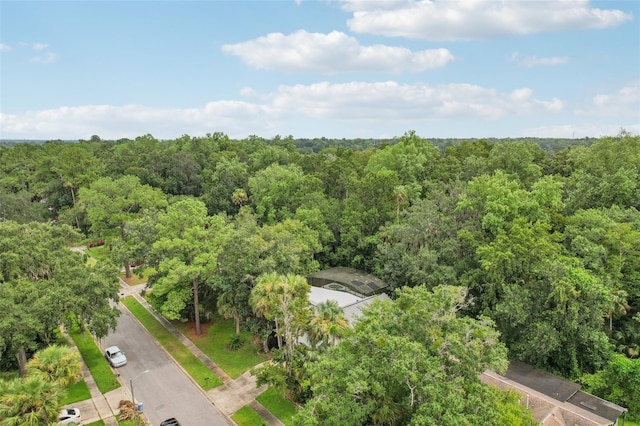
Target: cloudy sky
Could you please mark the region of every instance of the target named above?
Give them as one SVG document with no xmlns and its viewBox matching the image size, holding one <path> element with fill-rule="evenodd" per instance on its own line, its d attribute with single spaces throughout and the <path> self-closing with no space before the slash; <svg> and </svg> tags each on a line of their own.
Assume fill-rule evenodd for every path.
<svg viewBox="0 0 640 426">
<path fill-rule="evenodd" d="M 147 134 L 163 139 L 222 132 L 233 138 L 281 136 L 347 138 L 394 137 L 411 130 L 425 138 L 520 137 L 597 137 L 617 134 L 621 128 L 640 135 L 640 5 L 639 1 L 537 0 L 400 0 L 138 1 L 0 1 L 0 139 L 88 139 L 94 134 L 106 139 L 131 138 Z"/>
</svg>

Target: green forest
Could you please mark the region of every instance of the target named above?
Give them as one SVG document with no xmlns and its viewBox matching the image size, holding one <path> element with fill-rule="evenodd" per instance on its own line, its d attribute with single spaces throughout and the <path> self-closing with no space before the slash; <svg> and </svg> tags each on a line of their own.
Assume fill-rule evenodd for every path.
<svg viewBox="0 0 640 426">
<path fill-rule="evenodd" d="M 265 342 L 275 326 L 285 345 L 273 353 L 274 364 L 255 372 L 260 382 L 283 388 L 302 408 L 294 419 L 299 425 L 394 424 L 469 424 L 532 424 L 513 396 L 480 384 L 476 375 L 487 368 L 505 370 L 508 360 L 519 360 L 579 383 L 587 391 L 629 409 L 627 420 L 640 419 L 640 138 L 623 130 L 616 136 L 577 140 L 515 139 L 428 140 L 411 131 L 390 140 L 295 139 L 290 137 L 232 139 L 221 133 L 159 141 L 150 135 L 114 141 L 93 137 L 75 142 L 13 143 L 0 146 L 0 370 L 23 369 L 28 358 L 51 341 L 51 331 L 70 317 L 53 313 L 37 301 L 45 300 L 82 319 L 97 336 L 106 334 L 118 315 L 104 301 L 117 297 L 117 270 L 142 263 L 152 267 L 147 298 L 167 319 L 191 318 L 199 329 L 201 315 L 212 312 L 235 320 L 237 330 L 249 330 Z M 375 275 L 390 285 L 392 302 L 373 305 L 354 327 L 344 327 L 344 319 L 331 303 L 315 316 L 308 310 L 306 275 L 334 266 L 353 267 Z M 111 262 L 95 268 L 77 264 L 78 254 L 62 248 L 71 241 L 107 245 Z M 292 344 L 303 332 L 310 334 L 311 347 Z M 69 303 L 75 293 L 91 295 Z"/>
</svg>

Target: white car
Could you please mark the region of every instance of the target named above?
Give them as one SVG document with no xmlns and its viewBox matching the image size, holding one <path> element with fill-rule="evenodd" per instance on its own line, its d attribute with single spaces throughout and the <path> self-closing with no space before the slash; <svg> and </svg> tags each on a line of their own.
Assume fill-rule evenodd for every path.
<svg viewBox="0 0 640 426">
<path fill-rule="evenodd" d="M 115 346 L 110 346 L 105 351 L 105 356 L 107 360 L 108 360 L 112 367 L 119 367 L 125 365 L 127 361 L 126 357 L 123 351 L 121 351 L 119 347 Z"/>
<path fill-rule="evenodd" d="M 60 414 L 58 418 L 58 424 L 62 425 L 63 424 L 70 424 L 79 425 L 81 422 L 81 416 L 79 408 L 69 408 L 67 409 L 63 409 Z"/>
</svg>

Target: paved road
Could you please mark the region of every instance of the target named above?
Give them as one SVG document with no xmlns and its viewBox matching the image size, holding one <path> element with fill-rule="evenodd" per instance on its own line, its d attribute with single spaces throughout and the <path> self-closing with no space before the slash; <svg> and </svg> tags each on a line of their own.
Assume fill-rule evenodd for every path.
<svg viewBox="0 0 640 426">
<path fill-rule="evenodd" d="M 117 331 L 100 340 L 103 349 L 111 345 L 117 345 L 126 353 L 128 364 L 118 369 L 123 385 L 130 389 L 130 379 L 133 379 L 135 399 L 142 403 L 145 414 L 154 426 L 158 426 L 162 420 L 175 416 L 183 426 L 225 426 L 230 424 L 197 387 L 132 316 L 126 309 L 121 308 L 122 314 L 118 320 Z M 149 373 L 142 373 L 147 369 Z"/>
</svg>

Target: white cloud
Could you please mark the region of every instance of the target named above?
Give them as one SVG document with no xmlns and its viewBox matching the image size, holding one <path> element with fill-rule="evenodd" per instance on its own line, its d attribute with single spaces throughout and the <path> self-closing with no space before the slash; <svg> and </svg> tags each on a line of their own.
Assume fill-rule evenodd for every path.
<svg viewBox="0 0 640 426">
<path fill-rule="evenodd" d="M 531 56 L 527 56 L 517 61 L 517 65 L 523 67 L 532 67 L 550 65 L 557 65 L 564 64 L 569 62 L 569 58 L 564 56 L 544 57 Z"/>
<path fill-rule="evenodd" d="M 495 120 L 511 114 L 524 115 L 534 112 L 542 113 L 556 111 L 562 108 L 562 103 L 558 100 L 544 101 L 532 99 L 530 89 L 517 89 L 514 93 L 529 93 L 524 97 L 513 96 L 513 93 L 501 93 L 495 89 L 469 84 L 448 84 L 437 86 L 432 86 L 421 84 L 402 84 L 392 81 L 374 83 L 360 82 L 333 84 L 326 82 L 309 85 L 283 86 L 279 90 L 274 97 L 274 106 L 283 111 L 291 110 L 300 111 L 309 116 L 319 118 L 381 120 L 412 120 L 429 117 L 436 118 L 478 118 Z"/>
<path fill-rule="evenodd" d="M 59 58 L 58 55 L 52 52 L 46 52 L 44 54 L 30 58 L 30 62 L 34 63 L 49 64 L 56 62 Z"/>
<path fill-rule="evenodd" d="M 327 34 L 319 33 L 311 33 L 301 30 L 292 34 L 272 33 L 256 39 L 240 43 L 223 45 L 222 51 L 228 54 L 237 56 L 250 66 L 262 69 L 273 69 L 290 72 L 309 72 L 332 73 L 355 71 L 413 72 L 445 67 L 455 57 L 446 49 L 434 49 L 415 52 L 405 48 L 383 45 L 362 46 L 356 39 L 342 32 L 334 31 Z"/>
<path fill-rule="evenodd" d="M 575 124 L 571 124 L 548 126 L 543 126 L 523 129 L 520 133 L 520 136 L 527 137 L 554 138 L 574 138 L 595 137 L 614 136 L 618 134 L 621 128 L 623 128 L 632 134 L 636 135 L 640 134 L 640 124 L 636 123 L 628 123 L 627 125 L 609 124 L 585 123 L 579 123 Z"/>
<path fill-rule="evenodd" d="M 0 52 L 8 52 L 12 50 L 12 49 L 9 45 L 2 43 L 0 43 Z"/>
<path fill-rule="evenodd" d="M 632 19 L 632 15 L 616 9 L 602 9 L 590 7 L 589 0 L 537 1 L 507 0 L 461 0 L 457 1 L 443 0 L 372 1 L 344 0 L 343 8 L 353 13 L 352 18 L 348 20 L 348 26 L 354 32 L 440 41 L 449 41 L 483 39 L 514 35 L 584 29 L 601 29 L 614 27 Z"/>
<path fill-rule="evenodd" d="M 114 106 L 106 105 L 93 105 L 74 107 L 67 107 L 38 111 L 30 111 L 19 114 L 0 114 L 0 134 L 5 138 L 77 139 L 86 138 L 90 135 L 97 134 L 104 138 L 117 139 L 127 137 L 131 138 L 150 133 L 159 138 L 173 138 L 185 133 L 194 134 L 204 134 L 222 129 L 230 135 L 245 135 L 249 128 L 258 133 L 269 130 L 272 122 L 277 120 L 277 114 L 270 110 L 268 106 L 235 101 L 210 102 L 201 108 L 170 109 L 156 108 L 137 105 Z"/>
<path fill-rule="evenodd" d="M 302 122 L 309 123 L 315 129 L 328 129 L 339 123 L 352 129 L 363 128 L 371 133 L 371 126 L 383 124 L 386 129 L 402 129 L 415 128 L 414 124 L 432 120 L 450 120 L 453 129 L 465 120 L 495 123 L 512 116 L 530 116 L 543 117 L 562 109 L 562 102 L 555 99 L 549 101 L 536 99 L 529 88 L 517 89 L 507 94 L 494 89 L 470 84 L 451 84 L 436 86 L 403 84 L 392 81 L 374 83 L 358 82 L 335 84 L 326 82 L 308 85 L 281 86 L 274 93 L 258 94 L 248 88 L 241 89 L 243 94 L 255 96 L 254 102 L 228 101 L 213 101 L 200 108 L 174 109 L 155 108 L 136 105 L 117 106 L 97 105 L 66 107 L 40 111 L 0 115 L 0 133 L 5 138 L 18 138 L 69 139 L 86 138 L 94 134 L 113 139 L 137 136 L 150 133 L 159 138 L 173 138 L 183 134 L 200 135 L 221 130 L 231 137 L 241 138 L 251 134 L 296 134 L 295 130 Z"/>
<path fill-rule="evenodd" d="M 40 51 L 45 49 L 49 46 L 47 44 L 43 43 L 33 43 L 31 46 L 33 50 Z"/>
<path fill-rule="evenodd" d="M 635 81 L 629 83 L 615 92 L 606 94 L 599 94 L 593 97 L 590 104 L 585 107 L 577 108 L 574 112 L 578 115 L 582 115 L 616 117 L 633 117 L 640 123 L 640 81 Z"/>
</svg>

